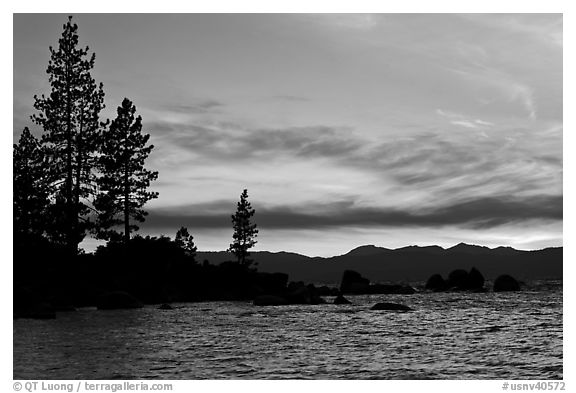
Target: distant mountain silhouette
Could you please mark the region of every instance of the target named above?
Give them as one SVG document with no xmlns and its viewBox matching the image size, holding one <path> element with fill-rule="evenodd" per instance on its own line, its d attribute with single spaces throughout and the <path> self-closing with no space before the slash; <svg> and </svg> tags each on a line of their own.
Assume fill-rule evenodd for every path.
<svg viewBox="0 0 576 393">
<path fill-rule="evenodd" d="M 492 249 L 486 247 L 461 243 L 447 249 L 437 246 L 410 246 L 397 249 L 389 249 L 369 245 L 358 247 L 343 255 L 326 258 L 320 257 L 310 257 L 290 252 L 253 252 L 252 257 L 258 264 L 258 270 L 264 272 L 283 272 L 289 274 L 290 280 L 323 283 L 338 283 L 344 270 L 350 269 L 357 271 L 374 282 L 411 282 L 424 281 L 436 272 L 446 276 L 450 271 L 457 269 L 469 270 L 472 266 L 478 268 L 487 279 L 493 279 L 502 274 L 509 274 L 522 280 L 553 278 L 562 279 L 563 263 L 563 248 L 559 247 L 533 251 L 523 251 L 508 247 L 499 247 Z M 218 263 L 232 259 L 230 254 L 225 252 L 198 252 L 198 260 L 208 259 L 212 263 Z"/>
<path fill-rule="evenodd" d="M 447 249 L 446 251 L 452 252 L 456 252 L 476 254 L 483 254 L 490 253 L 491 249 L 485 246 L 471 245 L 462 242 L 460 243 Z"/>
<path fill-rule="evenodd" d="M 351 256 L 366 256 L 378 254 L 391 251 L 391 250 L 385 248 L 377 247 L 373 245 L 364 245 L 366 246 L 361 246 L 356 248 L 352 250 L 346 254 L 344 255 Z"/>
</svg>

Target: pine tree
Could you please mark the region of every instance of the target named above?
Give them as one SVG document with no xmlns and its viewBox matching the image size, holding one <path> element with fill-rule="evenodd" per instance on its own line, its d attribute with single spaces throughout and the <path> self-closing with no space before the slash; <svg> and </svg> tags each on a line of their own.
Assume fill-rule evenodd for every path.
<svg viewBox="0 0 576 393">
<path fill-rule="evenodd" d="M 193 240 L 193 236 L 189 234 L 187 227 L 182 227 L 176 232 L 175 242 L 178 246 L 184 250 L 185 254 L 189 257 L 195 262 L 197 248 Z"/>
<path fill-rule="evenodd" d="M 124 228 L 123 239 L 126 244 L 130 239 L 130 232 L 138 230 L 138 226 L 130 223 L 131 216 L 136 222 L 143 222 L 147 213 L 142 208 L 146 202 L 158 196 L 158 192 L 148 192 L 151 181 L 156 180 L 159 173 L 144 169 L 144 162 L 154 147 L 153 145 L 147 145 L 150 135 L 142 133 L 142 120 L 140 116 L 135 117 L 136 108 L 130 100 L 125 98 L 117 111 L 117 117 L 111 123 L 108 131 L 104 133 L 101 146 L 101 154 L 99 160 L 101 175 L 98 180 L 99 188 L 99 194 L 95 202 L 95 206 L 99 213 L 97 222 L 99 230 L 98 237 L 106 239 L 116 238 L 117 234 L 112 228 L 122 224 Z"/>
<path fill-rule="evenodd" d="M 63 208 L 60 212 L 54 213 L 63 218 L 62 226 L 58 230 L 62 232 L 70 253 L 76 254 L 80 243 L 89 227 L 90 200 L 95 192 L 95 173 L 94 169 L 97 157 L 99 134 L 103 125 L 99 119 L 99 113 L 104 107 L 104 95 L 102 84 L 97 84 L 89 72 L 94 68 L 95 55 L 88 56 L 89 48 L 78 48 L 78 28 L 70 16 L 68 21 L 63 27 L 63 32 L 57 49 L 50 47 L 51 56 L 47 70 L 51 91 L 49 96 L 34 97 L 35 101 L 34 106 L 38 113 L 32 116 L 35 123 L 43 127 L 44 131 L 42 142 L 48 155 L 49 165 L 45 169 L 50 171 L 53 178 L 56 194 L 52 197 L 59 202 L 51 206 L 53 210 Z"/>
<path fill-rule="evenodd" d="M 17 237 L 25 241 L 45 236 L 46 226 L 45 222 L 50 192 L 50 179 L 45 169 L 45 157 L 44 152 L 38 140 L 30 132 L 26 127 L 22 133 L 18 143 L 13 145 L 13 210 L 14 232 Z"/>
<path fill-rule="evenodd" d="M 237 210 L 235 214 L 231 216 L 234 230 L 233 237 L 233 241 L 228 250 L 234 254 L 238 260 L 238 263 L 243 266 L 248 267 L 252 264 L 252 260 L 248 258 L 250 254 L 248 250 L 253 247 L 257 242 L 255 239 L 258 233 L 257 225 L 251 222 L 251 218 L 255 215 L 255 211 L 248 200 L 248 196 L 247 189 L 244 190 L 237 205 Z"/>
</svg>

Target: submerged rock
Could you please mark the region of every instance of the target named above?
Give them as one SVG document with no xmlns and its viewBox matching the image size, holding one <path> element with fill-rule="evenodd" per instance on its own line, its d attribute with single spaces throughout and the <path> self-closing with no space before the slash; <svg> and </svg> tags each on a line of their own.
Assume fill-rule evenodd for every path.
<svg viewBox="0 0 576 393">
<path fill-rule="evenodd" d="M 172 310 L 174 309 L 170 304 L 164 303 L 162 304 L 158 307 L 158 309 L 163 310 Z"/>
<path fill-rule="evenodd" d="M 501 275 L 495 280 L 493 288 L 494 292 L 510 291 L 520 291 L 520 285 L 516 279 L 509 275 L 505 275 Z"/>
<path fill-rule="evenodd" d="M 393 303 L 381 302 L 383 303 L 378 303 L 374 305 L 371 309 L 372 310 L 382 310 L 401 311 L 413 311 L 413 309 L 405 305 Z"/>
<path fill-rule="evenodd" d="M 97 308 L 100 310 L 128 309 L 137 308 L 142 308 L 144 304 L 130 294 L 126 292 L 120 291 L 113 291 L 100 296 L 97 302 Z"/>
</svg>

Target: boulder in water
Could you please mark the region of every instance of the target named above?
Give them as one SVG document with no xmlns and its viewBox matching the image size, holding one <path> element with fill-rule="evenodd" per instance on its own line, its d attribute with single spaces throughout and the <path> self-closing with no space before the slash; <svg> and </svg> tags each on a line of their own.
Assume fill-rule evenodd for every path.
<svg viewBox="0 0 576 393">
<path fill-rule="evenodd" d="M 447 289 L 447 284 L 446 282 L 440 274 L 433 274 L 427 281 L 425 287 L 425 289 L 431 290 L 435 292 L 442 291 L 446 289 Z"/>
<path fill-rule="evenodd" d="M 352 270 L 345 270 L 343 275 L 340 288 L 340 292 L 343 294 L 350 293 L 361 294 L 369 292 L 369 287 L 370 281 L 362 276 L 357 272 Z"/>
<path fill-rule="evenodd" d="M 289 291 L 286 296 L 286 299 L 289 304 L 312 304 L 310 305 L 324 304 L 325 300 L 319 296 L 317 290 L 313 284 L 305 285 L 299 282 L 288 286 Z"/>
<path fill-rule="evenodd" d="M 505 274 L 506 275 L 501 275 L 495 280 L 493 288 L 494 292 L 513 291 L 520 291 L 520 285 L 516 279 L 509 275 Z"/>
<path fill-rule="evenodd" d="M 462 290 L 467 289 L 468 285 L 468 273 L 464 270 L 458 269 L 451 272 L 448 277 L 447 284 L 448 288 L 453 288 L 458 290 Z"/>
<path fill-rule="evenodd" d="M 468 273 L 467 288 L 465 289 L 474 290 L 479 290 L 483 289 L 485 280 L 482 274 L 474 267 L 472 267 L 470 271 Z"/>
</svg>

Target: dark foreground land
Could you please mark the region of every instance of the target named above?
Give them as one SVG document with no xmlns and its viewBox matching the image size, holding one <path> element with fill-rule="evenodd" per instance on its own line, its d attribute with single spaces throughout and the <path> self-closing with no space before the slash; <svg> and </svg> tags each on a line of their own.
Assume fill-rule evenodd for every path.
<svg viewBox="0 0 576 393">
<path fill-rule="evenodd" d="M 134 308 L 147 304 L 159 304 L 177 302 L 248 300 L 258 305 L 323 304 L 326 296 L 335 296 L 334 303 L 346 304 L 345 294 L 413 294 L 418 291 L 469 291 L 474 292 L 520 290 L 524 280 L 562 279 L 562 248 L 527 252 L 506 248 L 490 249 L 483 247 L 460 245 L 447 250 L 437 247 L 411 247 L 395 250 L 383 249 L 371 246 L 362 247 L 342 256 L 327 259 L 306 257 L 287 253 L 253 253 L 258 268 L 245 266 L 229 260 L 223 260 L 224 253 L 200 253 L 196 256 L 188 254 L 168 237 L 153 238 L 136 236 L 127 246 L 121 243 L 109 243 L 93 253 L 67 257 L 64 251 L 46 243 L 38 243 L 32 247 L 15 244 L 14 263 L 14 317 L 53 318 L 56 311 L 74 310 L 80 307 L 94 306 L 101 309 Z M 427 282 L 416 288 L 406 283 Z"/>
</svg>

